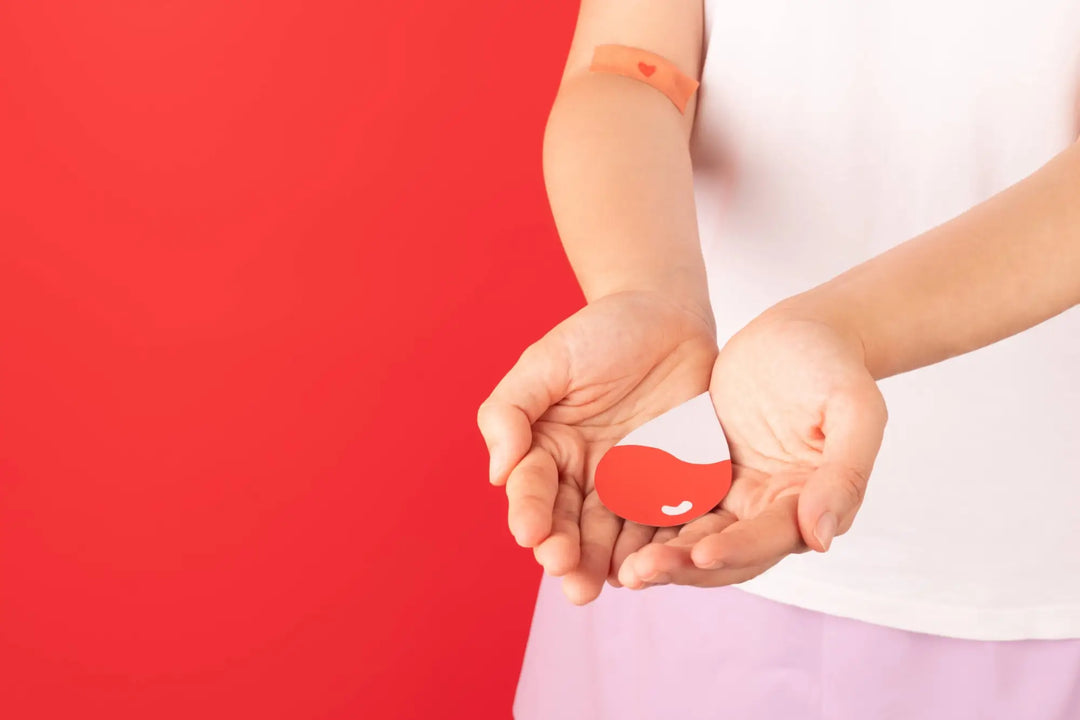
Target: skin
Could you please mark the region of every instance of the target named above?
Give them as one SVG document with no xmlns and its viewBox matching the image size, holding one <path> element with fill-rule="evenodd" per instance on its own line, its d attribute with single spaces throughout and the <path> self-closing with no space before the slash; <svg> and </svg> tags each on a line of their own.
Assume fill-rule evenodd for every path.
<svg viewBox="0 0 1080 720">
<path fill-rule="evenodd" d="M 527 350 L 478 411 L 478 423 L 492 455 L 492 482 L 507 487 L 509 527 L 519 543 L 532 548 L 547 571 L 564 577 L 564 591 L 573 602 L 586 603 L 599 593 L 605 577 L 614 575 L 622 558 L 654 539 L 654 529 L 620 521 L 596 501 L 590 474 L 603 451 L 636 425 L 706 390 L 717 349 L 696 220 L 689 143 L 697 102 L 696 93 L 681 114 L 664 94 L 645 84 L 623 76 L 588 71 L 595 45 L 611 43 L 647 48 L 671 61 L 691 78 L 700 77 L 704 17 L 701 0 L 583 0 L 557 95 L 545 128 L 542 172 L 559 237 L 589 304 Z M 559 458 L 574 469 L 575 490 L 556 480 Z M 511 473 L 526 457 L 535 443 L 548 450 L 535 452 L 510 483 Z M 531 425 L 552 408 L 538 429 Z M 626 344 L 636 337 L 638 349 Z M 676 363 L 689 369 L 671 370 Z"/>
<path fill-rule="evenodd" d="M 491 483 L 506 486 L 509 529 L 519 544 L 533 549 L 537 560 L 551 575 L 562 576 L 565 595 L 581 604 L 594 598 L 622 557 L 653 539 L 655 529 L 621 521 L 598 501 L 592 476 L 602 454 L 631 429 L 706 389 L 717 350 L 710 319 L 655 292 L 634 291 L 605 296 L 589 304 L 529 347 L 480 408 L 477 420 L 491 454 Z"/>
<path fill-rule="evenodd" d="M 738 583 L 768 569 L 769 563 L 748 564 L 729 538 L 741 521 L 754 518 L 755 509 L 787 480 L 793 483 L 771 501 L 789 514 L 786 524 L 779 519 L 748 541 L 775 561 L 802 548 L 791 528 L 793 518 L 812 549 L 827 550 L 830 527 L 811 529 L 819 543 L 808 541 L 806 518 L 816 515 L 822 506 L 812 495 L 814 479 L 835 459 L 846 458 L 834 478 L 837 502 L 847 486 L 848 502 L 828 508 L 837 518 L 836 533 L 848 530 L 861 501 L 887 416 L 873 381 L 975 350 L 1033 326 L 1078 305 L 1080 295 L 1080 143 L 1073 143 L 1033 174 L 955 218 L 811 290 L 777 304 L 734 336 L 719 353 L 709 388 L 731 445 L 733 460 L 744 467 L 742 476 L 712 518 L 687 525 L 676 539 L 661 543 L 655 540 L 622 562 L 619 581 L 634 589 L 658 582 L 710 586 Z M 799 495 L 794 512 L 784 502 L 786 493 Z M 843 422 L 832 423 L 838 408 Z"/>
<path fill-rule="evenodd" d="M 491 482 L 507 487 L 509 529 L 551 574 L 564 576 L 564 590 L 573 602 L 587 603 L 599 593 L 604 579 L 636 589 L 663 583 L 709 586 L 737 583 L 762 573 L 790 553 L 827 550 L 835 536 L 849 529 L 861 504 L 888 416 L 875 380 L 977 349 L 1046 320 L 1080 303 L 1080 145 L 1075 143 L 1027 178 L 956 218 L 765 312 L 724 344 L 718 354 L 696 224 L 688 146 L 694 107 L 684 117 L 658 91 L 628 78 L 585 72 L 592 46 L 610 41 L 643 47 L 669 58 L 695 79 L 700 79 L 701 3 L 690 0 L 584 0 L 563 79 L 545 133 L 544 177 L 560 237 L 589 304 L 528 349 L 479 409 L 478 422 L 492 458 Z M 633 428 L 707 388 L 731 446 L 735 480 L 728 496 L 715 511 L 680 528 L 659 530 L 621 521 L 601 506 L 592 490 L 592 473 L 602 453 Z"/>
<path fill-rule="evenodd" d="M 618 582 L 633 589 L 671 582 L 712 587 L 742 582 L 767 570 L 788 555 L 812 549 L 826 552 L 834 536 L 848 530 L 862 501 L 887 420 L 885 403 L 865 365 L 860 341 L 821 322 L 790 318 L 778 313 L 758 318 L 727 342 L 714 365 L 709 390 L 731 448 L 734 481 L 730 492 L 713 512 L 682 527 L 673 539 L 656 538 L 620 562 Z"/>
</svg>

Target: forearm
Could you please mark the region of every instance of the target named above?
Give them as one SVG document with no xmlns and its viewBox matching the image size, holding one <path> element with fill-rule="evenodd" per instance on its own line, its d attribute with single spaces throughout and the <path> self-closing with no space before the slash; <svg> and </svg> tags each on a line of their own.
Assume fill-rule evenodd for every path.
<svg viewBox="0 0 1080 720">
<path fill-rule="evenodd" d="M 860 338 L 869 371 L 879 379 L 977 349 L 1028 328 L 1066 310 L 1080 302 L 1080 144 L 1074 144 L 1035 173 L 965 213 L 841 275 L 827 283 L 778 305 L 775 311 L 826 320 Z"/>
<path fill-rule="evenodd" d="M 652 290 L 690 306 L 712 322 L 703 260 L 698 235 L 689 144 L 695 98 L 681 115 L 668 98 L 650 86 L 622 76 L 602 73 L 583 73 L 564 81 L 549 116 L 544 139 L 543 167 L 546 186 L 555 222 L 569 261 L 588 301 L 623 290 Z"/>
</svg>

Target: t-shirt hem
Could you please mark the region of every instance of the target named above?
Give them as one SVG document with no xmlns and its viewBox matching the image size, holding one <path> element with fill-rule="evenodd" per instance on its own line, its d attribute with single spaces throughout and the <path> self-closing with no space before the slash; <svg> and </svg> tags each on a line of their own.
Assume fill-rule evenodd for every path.
<svg viewBox="0 0 1080 720">
<path fill-rule="evenodd" d="M 741 590 L 774 601 L 826 614 L 906 631 L 967 640 L 1006 641 L 1040 639 L 1052 640 L 1080 638 L 1080 604 L 1065 604 L 1007 608 L 935 603 L 904 597 L 893 597 L 837 585 L 784 572 L 767 572 L 761 576 L 736 586 Z"/>
</svg>

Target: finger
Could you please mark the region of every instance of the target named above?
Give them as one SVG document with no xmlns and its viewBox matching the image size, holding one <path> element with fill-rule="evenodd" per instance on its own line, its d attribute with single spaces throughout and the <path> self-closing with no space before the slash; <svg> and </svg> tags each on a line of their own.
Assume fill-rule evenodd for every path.
<svg viewBox="0 0 1080 720">
<path fill-rule="evenodd" d="M 557 467 L 551 455 L 538 444 L 515 466 L 506 483 L 506 492 L 508 500 L 508 526 L 518 544 L 524 547 L 533 547 L 548 537 L 552 529 L 552 517 L 559 484 Z"/>
<path fill-rule="evenodd" d="M 655 584 L 664 584 L 670 581 L 672 573 L 687 566 L 693 567 L 689 554 L 689 548 L 676 546 L 669 544 L 653 542 L 628 557 L 620 567 L 619 580 L 627 588 L 638 589 Z"/>
<path fill-rule="evenodd" d="M 621 584 L 618 580 L 618 572 L 626 557 L 651 542 L 658 528 L 629 521 L 624 521 L 614 546 L 607 580 L 613 586 L 618 588 Z"/>
<path fill-rule="evenodd" d="M 831 400 L 826 410 L 822 430 L 825 435 L 822 465 L 811 475 L 802 491 L 798 509 L 799 526 L 806 545 L 821 553 L 828 549 L 834 536 L 848 530 L 864 497 L 869 476 L 882 441 L 887 415 L 884 402 L 875 384 L 868 380 L 868 385 L 857 391 L 849 391 Z"/>
<path fill-rule="evenodd" d="M 679 531 L 676 537 L 668 541 L 667 544 L 681 546 L 692 546 L 699 540 L 708 535 L 720 532 L 737 520 L 734 514 L 725 510 L 719 510 L 709 513 L 686 524 Z"/>
<path fill-rule="evenodd" d="M 647 546 L 627 557 L 618 567 L 617 582 L 633 589 L 671 582 L 669 573 L 683 567 L 694 567 L 689 555 L 689 549 L 698 539 L 712 533 L 720 531 L 736 519 L 731 513 L 721 510 L 698 518 L 680 527 L 671 527 L 658 529 L 652 542 Z M 676 551 L 664 550 L 665 547 L 686 549 Z"/>
<path fill-rule="evenodd" d="M 669 544 L 662 546 L 651 545 L 627 559 L 620 574 L 627 588 L 640 589 L 662 584 L 670 584 L 703 587 L 716 587 L 740 583 L 757 576 L 778 563 L 783 556 L 758 565 L 743 567 L 725 567 L 717 569 L 703 569 L 696 566 L 691 559 L 692 547 Z M 642 576 L 650 578 L 645 581 Z"/>
<path fill-rule="evenodd" d="M 504 485 L 511 470 L 528 452 L 532 443 L 532 424 L 550 407 L 565 396 L 569 388 L 569 369 L 565 354 L 560 343 L 556 342 L 550 334 L 525 350 L 512 368 L 502 379 L 478 409 L 477 423 L 490 455 L 489 480 L 494 485 Z"/>
<path fill-rule="evenodd" d="M 803 543 L 797 520 L 798 495 L 792 494 L 777 499 L 757 516 L 732 523 L 723 530 L 700 539 L 692 548 L 692 559 L 695 566 L 702 569 L 744 568 L 777 562 L 788 554 L 798 552 L 802 549 Z"/>
<path fill-rule="evenodd" d="M 669 543 L 678 537 L 680 530 L 680 526 L 664 527 L 657 529 L 650 544 L 664 545 Z M 652 575 L 649 581 L 644 583 L 645 587 L 656 585 L 665 584 L 668 578 L 661 573 Z"/>
<path fill-rule="evenodd" d="M 626 547 L 620 549 L 617 542 L 616 551 L 613 555 L 611 568 L 609 570 L 609 582 L 614 587 L 618 587 L 622 584 L 619 579 L 619 572 L 627 557 L 649 544 L 654 543 L 662 544 L 670 541 L 678 536 L 679 529 L 675 527 L 658 528 L 651 526 L 637 526 L 644 529 L 636 539 L 641 539 L 641 542 L 635 542 L 632 547 L 628 542 Z M 648 585 L 652 583 L 644 583 Z"/>
<path fill-rule="evenodd" d="M 562 576 L 577 566 L 580 558 L 580 542 L 579 525 L 582 507 L 582 494 L 577 484 L 564 477 L 559 484 L 552 514 L 552 525 L 550 535 L 534 548 L 534 556 L 547 573 L 554 576 Z"/>
<path fill-rule="evenodd" d="M 673 527 L 664 527 L 656 529 L 653 537 L 652 542 L 657 543 L 665 543 L 677 537 L 680 530 L 679 526 Z"/>
<path fill-rule="evenodd" d="M 868 477 L 860 474 L 851 468 L 836 464 L 826 464 L 817 469 L 808 480 L 799 503 L 798 518 L 802 535 L 808 546 L 819 552 L 827 552 L 835 535 L 845 532 L 850 526 L 858 509 L 861 505 L 867 485 Z"/>
<path fill-rule="evenodd" d="M 582 605 L 596 598 L 602 589 L 610 565 L 613 548 L 623 521 L 602 505 L 596 493 L 590 493 L 584 500 L 582 509 L 580 526 L 581 542 L 580 549 L 581 555 L 578 567 L 565 575 L 563 581 L 563 590 L 567 597 L 576 604 Z"/>
<path fill-rule="evenodd" d="M 765 564 L 743 568 L 726 568 L 714 570 L 706 570 L 694 567 L 682 567 L 666 574 L 666 584 L 670 584 L 700 587 L 718 587 L 732 585 L 744 582 L 761 574 L 779 562 L 779 560 Z"/>
</svg>

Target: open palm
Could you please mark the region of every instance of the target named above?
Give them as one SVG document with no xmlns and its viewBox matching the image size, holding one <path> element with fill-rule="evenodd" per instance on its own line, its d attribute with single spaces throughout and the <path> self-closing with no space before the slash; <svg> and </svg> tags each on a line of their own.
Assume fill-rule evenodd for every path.
<svg viewBox="0 0 1080 720">
<path fill-rule="evenodd" d="M 656 536 L 649 544 L 627 557 L 617 569 L 619 582 L 632 588 L 665 583 L 711 586 L 739 583 L 760 574 L 791 553 L 827 550 L 834 536 L 848 530 L 860 505 L 881 442 L 887 417 L 884 401 L 863 361 L 861 343 L 827 324 L 767 313 L 734 336 L 718 354 L 709 390 L 731 448 L 734 478 L 731 491 L 718 508 L 666 537 Z"/>
<path fill-rule="evenodd" d="M 714 331 L 708 314 L 649 292 L 622 292 L 596 300 L 565 320 L 528 348 L 479 408 L 478 423 L 491 455 L 491 483 L 507 487 L 509 528 L 520 545 L 533 548 L 538 562 L 551 574 L 564 576 L 564 591 L 573 602 L 586 603 L 598 594 L 611 569 L 613 555 L 624 556 L 653 539 L 655 529 L 624 522 L 601 505 L 593 485 L 593 472 L 602 455 L 633 428 L 707 389 L 717 350 Z"/>
</svg>

